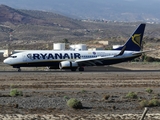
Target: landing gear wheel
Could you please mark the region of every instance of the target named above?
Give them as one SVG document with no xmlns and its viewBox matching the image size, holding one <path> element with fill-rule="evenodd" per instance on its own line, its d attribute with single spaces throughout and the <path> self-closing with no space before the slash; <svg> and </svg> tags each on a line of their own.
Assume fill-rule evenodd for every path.
<svg viewBox="0 0 160 120">
<path fill-rule="evenodd" d="M 79 71 L 84 71 L 84 67 L 79 67 Z"/>
<path fill-rule="evenodd" d="M 76 71 L 77 68 L 71 68 L 71 71 Z"/>
<path fill-rule="evenodd" d="M 50 68 L 48 67 L 46 67 L 45 71 L 50 71 Z"/>
<path fill-rule="evenodd" d="M 18 68 L 18 72 L 21 72 L 21 70 L 22 69 Z"/>
</svg>

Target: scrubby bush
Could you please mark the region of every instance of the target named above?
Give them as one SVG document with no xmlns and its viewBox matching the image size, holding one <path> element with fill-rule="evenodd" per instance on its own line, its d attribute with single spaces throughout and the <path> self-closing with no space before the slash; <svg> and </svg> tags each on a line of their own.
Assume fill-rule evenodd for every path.
<svg viewBox="0 0 160 120">
<path fill-rule="evenodd" d="M 156 99 L 151 99 L 153 100 L 143 100 L 139 103 L 141 107 L 151 107 L 160 106 L 160 101 Z"/>
<path fill-rule="evenodd" d="M 21 91 L 16 90 L 18 89 L 11 89 L 10 92 L 10 96 L 14 97 L 17 96 L 23 96 L 23 92 Z"/>
<path fill-rule="evenodd" d="M 159 58 L 155 58 L 150 56 L 143 55 L 143 61 L 148 62 L 160 62 L 160 59 Z"/>
<path fill-rule="evenodd" d="M 155 99 L 159 99 L 160 95 L 158 94 L 154 94 L 152 98 Z"/>
<path fill-rule="evenodd" d="M 152 89 L 148 88 L 146 90 L 147 93 L 151 94 L 153 91 Z"/>
<path fill-rule="evenodd" d="M 103 98 L 103 100 L 108 100 L 110 96 L 111 95 L 104 95 Z"/>
<path fill-rule="evenodd" d="M 82 91 L 81 89 L 81 93 L 86 93 L 87 91 L 83 89 Z"/>
<path fill-rule="evenodd" d="M 126 96 L 126 98 L 135 99 L 139 98 L 138 97 L 136 93 L 134 92 L 129 92 Z"/>
<path fill-rule="evenodd" d="M 74 98 L 72 98 L 67 101 L 67 105 L 71 108 L 77 109 L 81 109 L 82 107 L 82 103 L 78 100 Z"/>
<path fill-rule="evenodd" d="M 150 107 L 159 106 L 160 105 L 160 101 L 156 99 L 153 99 L 149 101 L 149 105 Z"/>
<path fill-rule="evenodd" d="M 67 96 L 62 97 L 66 100 L 68 100 L 70 98 Z"/>
<path fill-rule="evenodd" d="M 146 56 L 145 59 L 146 62 L 153 62 L 154 60 L 154 58 L 149 56 Z"/>
<path fill-rule="evenodd" d="M 148 107 L 149 103 L 149 101 L 145 100 L 143 100 L 139 103 L 141 107 Z"/>
</svg>

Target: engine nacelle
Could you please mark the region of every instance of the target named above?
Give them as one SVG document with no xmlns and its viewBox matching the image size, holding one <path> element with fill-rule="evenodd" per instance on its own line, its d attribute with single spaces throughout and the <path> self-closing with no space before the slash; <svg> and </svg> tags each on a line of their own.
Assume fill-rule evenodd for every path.
<svg viewBox="0 0 160 120">
<path fill-rule="evenodd" d="M 62 61 L 61 63 L 60 61 L 59 68 L 62 69 L 72 69 L 70 70 L 75 69 L 75 71 L 78 67 L 78 64 L 76 62 L 68 61 Z"/>
</svg>

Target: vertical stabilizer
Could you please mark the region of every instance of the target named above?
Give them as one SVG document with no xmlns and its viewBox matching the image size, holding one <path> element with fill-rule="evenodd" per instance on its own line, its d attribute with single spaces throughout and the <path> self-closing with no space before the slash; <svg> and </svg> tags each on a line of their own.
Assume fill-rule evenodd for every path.
<svg viewBox="0 0 160 120">
<path fill-rule="evenodd" d="M 120 50 L 125 46 L 126 46 L 125 50 L 132 51 L 140 51 L 141 50 L 141 46 L 144 32 L 146 24 L 140 24 L 139 26 L 129 39 L 123 46 L 115 49 L 113 50 Z"/>
</svg>

